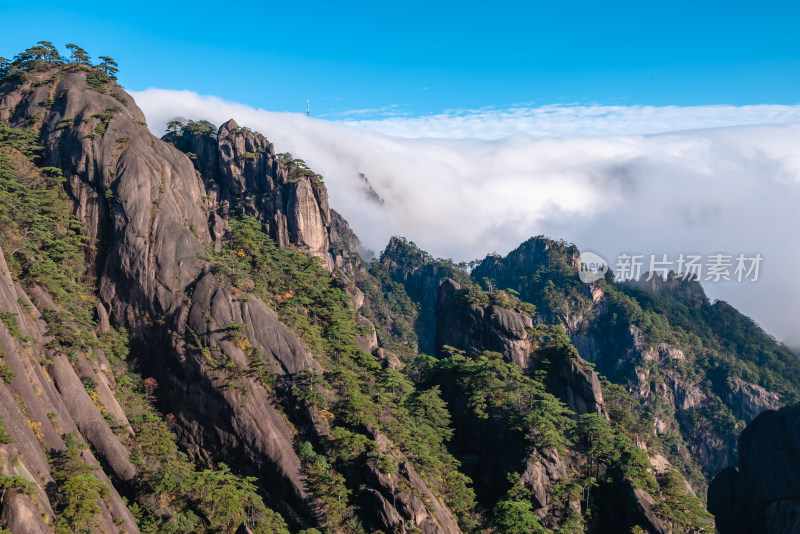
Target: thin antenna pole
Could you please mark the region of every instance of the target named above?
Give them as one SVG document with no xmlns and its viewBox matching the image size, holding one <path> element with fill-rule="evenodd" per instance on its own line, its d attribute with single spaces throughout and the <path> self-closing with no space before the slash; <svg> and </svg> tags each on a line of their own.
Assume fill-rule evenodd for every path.
<svg viewBox="0 0 800 534">
<path fill-rule="evenodd" d="M 307 115 L 310 119 L 310 101 L 311 100 L 307 99 Z"/>
</svg>

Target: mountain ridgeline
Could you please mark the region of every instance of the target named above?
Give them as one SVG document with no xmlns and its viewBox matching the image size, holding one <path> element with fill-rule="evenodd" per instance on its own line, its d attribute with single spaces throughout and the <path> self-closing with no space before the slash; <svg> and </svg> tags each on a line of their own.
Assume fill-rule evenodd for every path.
<svg viewBox="0 0 800 534">
<path fill-rule="evenodd" d="M 796 356 L 724 302 L 710 302 L 697 282 L 655 277 L 648 282 L 579 281 L 577 248 L 542 237 L 529 239 L 506 257 L 489 256 L 472 268 L 435 258 L 403 238 L 393 238 L 379 257 L 365 262 L 357 236 L 329 203 L 324 179 L 293 155 L 279 152 L 264 136 L 230 121 L 218 127 L 204 120 L 171 123 L 163 139 L 151 135 L 141 111 L 115 80 L 116 63 L 105 56 L 94 66 L 85 50 L 69 44 L 70 59 L 44 41 L 0 65 L 0 524 L 11 532 L 440 533 L 715 532 L 792 532 L 800 517 L 797 415 L 789 406 L 800 401 L 800 364 Z M 782 481 L 765 491 L 766 476 Z"/>
</svg>

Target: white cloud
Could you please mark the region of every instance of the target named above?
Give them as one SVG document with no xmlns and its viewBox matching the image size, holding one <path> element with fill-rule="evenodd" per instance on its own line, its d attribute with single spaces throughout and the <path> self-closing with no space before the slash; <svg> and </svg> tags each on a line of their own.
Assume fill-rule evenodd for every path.
<svg viewBox="0 0 800 534">
<path fill-rule="evenodd" d="M 325 176 L 333 207 L 343 214 L 368 247 L 381 250 L 391 235 L 404 235 L 435 255 L 470 260 L 494 251 L 504 254 L 532 235 L 542 234 L 565 239 L 613 258 L 623 251 L 649 254 L 692 252 L 761 253 L 764 258 L 759 283 L 706 285 L 709 295 L 730 301 L 781 339 L 800 345 L 796 326 L 800 311 L 800 291 L 795 266 L 800 264 L 800 248 L 794 246 L 794 232 L 800 222 L 800 123 L 733 127 L 651 135 L 630 135 L 710 125 L 800 120 L 799 108 L 787 106 L 676 108 L 583 108 L 553 108 L 547 120 L 535 116 L 529 132 L 523 122 L 467 117 L 465 128 L 448 130 L 449 119 L 388 119 L 382 121 L 339 123 L 308 118 L 300 114 L 274 113 L 193 93 L 152 89 L 134 94 L 156 133 L 163 132 L 166 122 L 176 117 L 209 120 L 217 124 L 231 118 L 266 135 L 279 151 L 291 151 Z M 382 207 L 367 200 L 357 173 L 364 172 L 385 203 Z M 600 136 L 604 131 L 627 134 Z"/>
</svg>

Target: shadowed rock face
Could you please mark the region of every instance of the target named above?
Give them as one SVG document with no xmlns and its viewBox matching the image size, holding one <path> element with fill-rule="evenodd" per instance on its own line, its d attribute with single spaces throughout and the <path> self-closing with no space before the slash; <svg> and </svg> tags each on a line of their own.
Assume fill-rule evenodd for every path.
<svg viewBox="0 0 800 534">
<path fill-rule="evenodd" d="M 603 415 L 608 418 L 605 407 L 601 385 L 597 374 L 589 368 L 579 356 L 557 358 L 551 362 L 552 368 L 548 376 L 548 389 L 561 399 L 574 411 L 578 414 L 595 413 Z"/>
<path fill-rule="evenodd" d="M 252 321 L 250 336 L 269 359 L 275 374 L 294 373 L 315 363 L 296 336 L 279 324 L 276 315 L 254 296 L 248 303 L 236 303 L 234 297 L 209 274 L 198 281 L 203 268 L 198 257 L 211 243 L 206 191 L 190 160 L 176 148 L 153 137 L 147 129 L 142 114 L 129 97 L 126 106 L 109 96 L 87 89 L 84 73 L 66 73 L 50 87 L 43 86 L 19 99 L 19 92 L 0 93 L 0 119 L 16 127 L 39 126 L 46 148 L 47 165 L 62 167 L 76 212 L 96 250 L 96 275 L 101 297 L 114 323 L 129 328 L 140 347 L 144 366 L 167 394 L 162 400 L 179 423 L 178 435 L 193 457 L 202 463 L 225 460 L 234 465 L 251 464 L 250 471 L 262 477 L 264 488 L 279 497 L 274 504 L 298 524 L 316 524 L 318 517 L 315 504 L 308 496 L 293 442 L 292 432 L 261 386 L 250 377 L 244 387 L 252 390 L 252 402 L 244 403 L 236 391 L 221 391 L 180 336 L 190 328 L 223 345 L 232 358 L 242 360 L 242 352 L 208 327 L 187 295 L 191 285 L 208 312 L 209 322 L 223 327 L 234 322 Z M 76 376 L 71 378 L 69 364 L 55 356 L 55 378 L 75 406 L 78 428 L 101 453 L 119 442 L 104 425 L 84 421 L 93 405 Z M 107 451 L 105 459 L 123 481 L 132 475 L 132 466 L 124 464 L 125 454 Z M 85 120 L 115 108 L 101 136 L 92 129 L 99 119 Z M 169 337 L 154 328 L 150 318 L 161 318 L 177 334 Z M 55 103 L 43 118 L 35 119 L 42 100 L 54 97 Z M 72 119 L 72 127 L 62 127 L 64 119 Z M 231 182 L 239 175 L 230 170 Z"/>
<path fill-rule="evenodd" d="M 449 345 L 465 351 L 472 358 L 484 351 L 501 352 L 507 360 L 515 363 L 525 370 L 528 370 L 531 344 L 527 337 L 526 328 L 533 327 L 533 320 L 527 315 L 495 305 L 483 307 L 476 304 L 462 305 L 455 298 L 462 293 L 461 286 L 452 279 L 446 279 L 441 282 L 437 304 L 436 347 L 440 350 L 442 346 Z"/>
<path fill-rule="evenodd" d="M 744 431 L 739 440 L 739 469 L 725 468 L 711 483 L 708 494 L 709 511 L 716 516 L 717 528 L 721 534 L 788 534 L 800 532 L 800 405 L 775 411 L 762 412 Z"/>
<path fill-rule="evenodd" d="M 436 345 L 438 352 L 446 345 L 462 350 L 470 357 L 474 357 L 485 351 L 500 352 L 506 360 L 514 363 L 527 372 L 534 371 L 531 359 L 532 344 L 526 331 L 535 325 L 528 314 L 496 305 L 483 306 L 467 303 L 458 298 L 465 293 L 458 283 L 449 278 L 442 281 L 437 302 Z M 561 399 L 577 414 L 592 413 L 605 414 L 601 385 L 597 376 L 580 357 L 554 353 L 548 375 L 548 389 Z"/>
<path fill-rule="evenodd" d="M 535 451 L 527 462 L 521 477 L 522 484 L 530 489 L 534 499 L 535 513 L 541 517 L 547 517 L 552 500 L 552 492 L 559 480 L 567 476 L 567 466 L 561 459 L 556 449 L 548 448 L 541 451 Z"/>
<path fill-rule="evenodd" d="M 414 531 L 403 518 L 413 518 L 413 522 L 424 534 L 456 534 L 461 532 L 456 522 L 448 510 L 428 488 L 412 465 L 392 450 L 397 448 L 388 438 L 375 429 L 371 424 L 366 429 L 375 440 L 381 452 L 388 455 L 397 466 L 397 474 L 385 474 L 376 465 L 371 465 L 368 480 L 373 489 L 366 494 L 367 506 L 375 528 L 382 528 L 405 534 L 409 534 Z"/>
<path fill-rule="evenodd" d="M 581 356 L 596 365 L 596 370 L 612 382 L 625 385 L 631 395 L 646 406 L 654 397 L 670 405 L 672 413 L 654 421 L 657 435 L 678 434 L 681 439 L 675 454 L 696 465 L 709 478 L 734 460 L 738 425 L 719 425 L 713 421 L 722 419 L 750 421 L 764 410 L 784 405 L 776 389 L 771 392 L 767 383 L 755 384 L 709 371 L 703 376 L 703 364 L 709 348 L 717 349 L 721 360 L 734 362 L 745 357 L 735 352 L 742 349 L 733 339 L 750 336 L 779 353 L 782 349 L 755 325 L 748 325 L 724 302 L 710 303 L 699 283 L 669 273 L 664 277 L 643 275 L 641 281 L 605 286 L 602 281 L 589 284 L 578 283 L 576 267 L 577 248 L 539 237 L 525 242 L 505 257 L 489 256 L 471 272 L 474 279 L 489 279 L 497 287 L 517 290 L 521 298 L 537 306 L 537 320 L 545 323 L 556 322 L 563 325 Z M 642 308 L 662 317 L 650 316 L 653 321 L 665 318 L 671 322 L 654 335 L 646 326 L 628 318 L 613 292 L 637 299 Z M 681 340 L 681 330 L 697 332 L 703 339 L 703 351 L 695 344 Z M 545 295 L 541 288 L 553 281 L 556 291 Z M 696 489 L 704 491 L 703 482 L 698 480 Z M 784 349 L 783 357 L 791 359 Z M 700 373 L 687 371 L 699 369 Z"/>
<path fill-rule="evenodd" d="M 435 340 L 440 282 L 448 277 L 457 280 L 467 279 L 466 275 L 451 265 L 445 265 L 417 247 L 413 242 L 408 242 L 401 238 L 392 237 L 381 256 L 381 264 L 391 275 L 393 280 L 403 285 L 410 298 L 418 304 L 419 314 L 415 325 L 420 353 L 433 354 L 437 349 Z"/>
</svg>

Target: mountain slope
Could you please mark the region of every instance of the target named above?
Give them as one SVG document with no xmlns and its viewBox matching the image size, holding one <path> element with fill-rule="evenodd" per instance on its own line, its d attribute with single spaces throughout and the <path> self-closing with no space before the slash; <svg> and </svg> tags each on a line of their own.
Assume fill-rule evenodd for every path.
<svg viewBox="0 0 800 534">
<path fill-rule="evenodd" d="M 399 450 L 377 451 L 396 447 L 376 430 L 366 430 L 362 409 L 377 413 L 376 393 L 363 396 L 364 406 L 354 404 L 348 387 L 374 388 L 379 378 L 366 373 L 363 365 L 375 372 L 375 362 L 350 360 L 359 355 L 356 336 L 361 330 L 350 307 L 352 298 L 338 287 L 345 278 L 333 278 L 312 256 L 331 257 L 316 246 L 328 244 L 327 216 L 324 189 L 312 173 L 295 173 L 296 161 L 278 162 L 266 151 L 248 152 L 226 164 L 224 176 L 233 179 L 242 161 L 261 183 L 279 178 L 277 208 L 269 213 L 263 204 L 254 214 L 286 221 L 284 226 L 265 224 L 265 230 L 282 233 L 293 250 L 275 247 L 241 205 L 231 209 L 224 201 L 216 202 L 188 157 L 170 145 L 152 137 L 132 100 L 101 70 L 79 62 L 67 64 L 34 48 L 21 54 L 0 88 L 0 119 L 44 145 L 29 151 L 42 154 L 40 165 L 62 174 L 76 220 L 70 227 L 85 234 L 91 270 L 63 284 L 89 283 L 79 322 L 53 315 L 62 336 L 51 357 L 57 364 L 68 350 L 78 362 L 64 372 L 80 384 L 80 360 L 97 361 L 93 342 L 77 343 L 113 326 L 130 335 L 131 359 L 148 379 L 140 382 L 145 395 L 157 399 L 194 468 L 180 451 L 159 439 L 167 427 L 153 410 L 145 408 L 128 430 L 131 439 L 118 439 L 100 415 L 92 417 L 80 434 L 113 474 L 120 491 L 134 498 L 140 528 L 179 524 L 178 529 L 206 526 L 235 530 L 243 521 L 255 528 L 280 531 L 282 521 L 262 521 L 267 511 L 257 498 L 246 516 L 213 514 L 196 499 L 218 497 L 205 488 L 206 478 L 216 476 L 220 492 L 259 490 L 294 526 L 361 524 L 348 505 L 351 486 L 362 480 L 374 480 L 363 497 L 381 498 L 385 509 L 373 521 L 403 522 L 408 518 L 439 531 L 458 531 L 448 509 L 429 499 L 427 504 L 414 495 L 430 493 Z M 363 452 L 340 451 L 353 475 L 345 481 L 314 448 L 326 451 L 353 433 L 330 423 L 321 404 L 329 401 L 331 409 L 343 410 L 362 431 L 352 437 Z M 220 461 L 227 461 L 239 472 L 256 475 L 257 487 L 230 476 Z M 56 435 L 46 449 L 63 448 L 51 422 L 37 414 L 36 426 Z M 16 273 L 34 292 L 40 277 L 22 265 Z M 374 467 L 377 457 L 399 473 L 387 479 Z M 305 342 L 281 323 L 264 299 L 278 309 Z M 114 523 L 92 513 L 96 527 L 112 531 Z M 212 137 L 246 136 L 249 132 L 221 129 Z M 76 406 L 72 418 L 87 418 L 87 406 Z M 321 380 L 324 387 L 315 383 L 322 369 L 337 373 Z M 96 319 L 92 318 L 93 290 L 98 296 Z M 283 280 L 280 294 L 272 293 L 276 277 Z M 136 531 L 128 511 L 124 530 Z M 111 392 L 119 396 L 127 393 L 112 382 L 112 378 Z M 15 403 L 7 405 L 9 414 L 19 409 Z M 161 504 L 152 500 L 151 492 L 161 496 Z M 206 176 L 210 184 L 222 175 Z"/>
<path fill-rule="evenodd" d="M 5 430 L 0 434 L 4 492 L 0 520 L 13 531 L 198 532 L 488 532 L 707 532 L 714 525 L 683 476 L 699 491 L 713 471 L 731 458 L 739 421 L 796 398 L 794 367 L 785 350 L 724 304 L 710 304 L 696 284 L 661 281 L 657 288 L 601 282 L 585 286 L 577 279 L 574 246 L 534 238 L 505 258 L 489 257 L 473 270 L 430 256 L 405 239 L 393 239 L 380 257 L 367 264 L 359 255 L 360 243 L 344 219 L 329 207 L 325 180 L 293 155 L 279 153 L 264 136 L 230 121 L 218 127 L 201 120 L 173 124 L 162 140 L 152 136 L 133 100 L 116 84 L 112 61 L 93 66 L 80 54 L 66 61 L 45 41 L 0 66 L 0 244 L 6 261 L 0 264 L 0 404 Z M 777 362 L 786 372 L 774 374 L 755 365 Z"/>
</svg>

